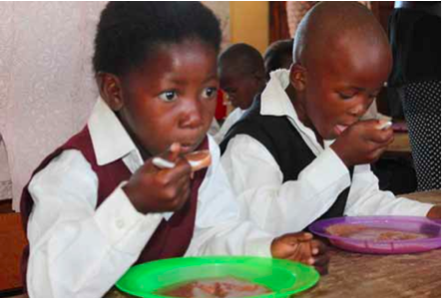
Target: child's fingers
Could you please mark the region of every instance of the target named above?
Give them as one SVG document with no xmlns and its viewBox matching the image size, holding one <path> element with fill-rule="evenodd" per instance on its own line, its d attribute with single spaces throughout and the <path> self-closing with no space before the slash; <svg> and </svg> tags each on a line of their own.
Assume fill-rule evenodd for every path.
<svg viewBox="0 0 443 298">
<path fill-rule="evenodd" d="M 394 136 L 393 129 L 391 128 L 390 128 L 383 130 L 379 130 L 371 131 L 369 139 L 370 141 L 378 143 L 389 143 L 393 137 Z"/>
<path fill-rule="evenodd" d="M 174 142 L 166 152 L 160 155 L 162 157 L 169 161 L 174 162 L 178 159 L 179 155 L 180 155 L 181 147 L 180 143 Z"/>
<path fill-rule="evenodd" d="M 326 253 L 328 249 L 326 245 L 322 242 L 318 240 L 314 240 L 311 242 L 311 246 L 312 254 L 315 255 L 319 255 L 324 254 Z"/>
<path fill-rule="evenodd" d="M 176 183 L 181 179 L 189 179 L 191 171 L 191 168 L 189 164 L 184 158 L 180 157 L 176 162 L 176 166 L 174 168 L 170 169 L 165 169 L 158 172 L 157 177 L 159 183 L 165 186 L 170 185 Z"/>
<path fill-rule="evenodd" d="M 182 207 L 188 199 L 190 194 L 190 180 L 188 176 L 185 175 L 180 177 L 175 181 L 166 181 L 164 187 L 162 187 L 162 191 L 160 197 L 163 205 L 169 210 L 178 210 L 182 208 Z M 163 173 L 173 171 L 171 170 L 164 170 L 159 173 L 159 175 L 167 175 Z"/>
<path fill-rule="evenodd" d="M 330 259 L 328 254 L 327 253 L 327 246 L 322 242 L 318 240 L 313 240 L 311 243 L 311 249 L 313 256 L 312 260 L 310 260 L 312 265 L 319 271 L 319 273 L 323 275 L 328 273 L 328 269 L 329 261 Z"/>
<path fill-rule="evenodd" d="M 367 120 L 365 121 L 361 121 L 355 125 L 359 134 L 366 140 L 377 143 L 384 143 L 388 142 L 393 136 L 393 130 L 390 126 L 380 130 L 381 124 L 379 120 Z"/>
<path fill-rule="evenodd" d="M 172 207 L 173 210 L 179 210 L 183 207 L 190 197 L 191 193 L 191 189 L 189 183 L 182 185 L 181 186 L 178 190 L 178 194 L 177 198 L 176 198 L 173 206 Z"/>
<path fill-rule="evenodd" d="M 181 149 L 181 145 L 178 143 L 173 143 L 166 151 L 152 158 L 148 164 L 153 164 L 157 170 L 172 169 L 176 166 L 176 162 L 180 154 Z M 154 169 L 153 168 L 149 166 L 145 166 L 148 171 L 152 171 Z"/>
<path fill-rule="evenodd" d="M 284 241 L 291 244 L 296 244 L 301 242 L 305 242 L 309 241 L 313 239 L 313 235 L 311 233 L 303 232 L 296 232 L 298 233 L 293 233 L 287 234 L 283 236 Z"/>
<path fill-rule="evenodd" d="M 191 195 L 191 187 L 188 185 L 184 190 L 182 193 L 181 200 L 181 204 L 180 208 L 182 208 L 185 203 L 190 199 Z"/>
</svg>

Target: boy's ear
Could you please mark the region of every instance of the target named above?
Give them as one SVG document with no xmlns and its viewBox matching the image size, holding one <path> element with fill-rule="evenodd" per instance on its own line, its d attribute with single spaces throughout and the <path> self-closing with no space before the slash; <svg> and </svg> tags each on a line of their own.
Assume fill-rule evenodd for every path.
<svg viewBox="0 0 443 298">
<path fill-rule="evenodd" d="M 114 112 L 119 111 L 124 105 L 120 80 L 117 76 L 112 74 L 108 73 L 101 72 L 96 75 L 96 78 L 99 89 L 100 94 L 103 99 Z"/>
<path fill-rule="evenodd" d="M 307 73 L 306 68 L 301 65 L 297 63 L 293 63 L 291 66 L 290 71 L 290 79 L 291 83 L 296 90 L 299 91 L 303 91 L 306 87 Z"/>
</svg>

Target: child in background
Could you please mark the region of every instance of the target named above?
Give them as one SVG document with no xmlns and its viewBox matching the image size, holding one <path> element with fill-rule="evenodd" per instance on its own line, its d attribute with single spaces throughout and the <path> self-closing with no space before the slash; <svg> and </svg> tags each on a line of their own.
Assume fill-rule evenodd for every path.
<svg viewBox="0 0 443 298">
<path fill-rule="evenodd" d="M 414 215 L 440 219 L 440 207 L 425 204 L 403 198 L 395 198 L 392 193 L 379 191 L 377 178 L 371 172 L 369 164 L 378 158 L 393 140 L 392 128 L 379 128 L 384 124 L 377 120 L 360 120 L 382 87 L 391 70 L 392 58 L 388 40 L 382 28 L 369 10 L 355 2 L 324 2 L 315 6 L 306 16 L 296 33 L 292 66 L 290 71 L 280 70 L 271 73 L 271 78 L 260 98 L 230 131 L 221 146 L 223 152 L 222 161 L 238 199 L 246 208 L 250 219 L 269 232 L 280 233 L 295 229 L 302 230 L 317 219 L 348 215 Z M 295 91 L 295 97 L 291 99 L 285 91 L 291 83 Z"/>
<path fill-rule="evenodd" d="M 292 55 L 294 40 L 292 39 L 288 39 L 284 40 L 280 40 L 275 42 L 268 47 L 265 52 L 264 59 L 265 70 L 266 74 L 267 81 L 268 83 L 271 77 L 271 72 L 281 69 L 290 70 L 292 63 Z M 289 84 L 285 91 L 290 99 L 292 100 L 296 98 L 295 90 L 291 84 Z"/>
<path fill-rule="evenodd" d="M 287 69 L 289 70 L 293 62 L 292 57 L 293 45 L 294 39 L 287 39 L 285 40 L 279 40 L 271 44 L 266 50 L 264 56 L 264 64 L 267 81 L 269 81 L 271 72 L 278 69 Z"/>
<path fill-rule="evenodd" d="M 230 102 L 235 109 L 231 112 L 223 124 L 219 132 L 215 137 L 216 140 L 219 144 L 223 139 L 225 135 L 233 125 L 240 119 L 243 114 L 251 105 L 255 96 L 261 92 L 264 88 L 266 83 L 262 56 L 253 46 L 240 43 L 232 45 L 228 48 L 219 56 L 218 63 L 218 73 L 220 81 L 220 87 L 228 96 Z"/>
<path fill-rule="evenodd" d="M 95 41 L 94 65 L 100 96 L 86 127 L 45 159 L 34 173 L 22 196 L 21 211 L 30 246 L 24 251 L 23 266 L 29 297 L 101 297 L 135 263 L 187 255 L 246 255 L 271 256 L 301 261 L 325 268 L 328 260 L 323 247 L 307 233 L 291 234 L 277 238 L 256 228 L 251 223 L 241 220 L 238 208 L 225 173 L 219 162 L 219 147 L 206 134 L 214 115 L 218 85 L 216 61 L 221 37 L 218 21 L 211 11 L 198 2 L 110 2 L 102 12 Z M 209 149 L 212 156 L 212 166 L 194 173 L 183 155 L 191 151 Z M 153 157 L 160 157 L 174 164 L 172 168 L 164 169 L 154 164 Z"/>
</svg>

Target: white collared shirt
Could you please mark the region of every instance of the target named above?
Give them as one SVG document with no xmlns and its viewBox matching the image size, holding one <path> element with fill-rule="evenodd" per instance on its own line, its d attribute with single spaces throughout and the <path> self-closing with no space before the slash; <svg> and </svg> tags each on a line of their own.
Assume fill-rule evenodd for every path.
<svg viewBox="0 0 443 298">
<path fill-rule="evenodd" d="M 283 182 L 283 174 L 273 156 L 259 141 L 245 134 L 240 134 L 231 139 L 222 158 L 222 163 L 231 182 L 237 197 L 243 208 L 244 216 L 249 218 L 262 228 L 271 233 L 280 234 L 304 229 L 329 209 L 342 191 L 351 185 L 345 210 L 345 214 L 351 216 L 362 215 L 410 215 L 425 216 L 433 205 L 420 203 L 404 198 L 397 198 L 390 192 L 379 191 L 378 180 L 372 172 L 369 165 L 355 165 L 352 184 L 350 178 L 349 171 L 341 160 L 330 147 L 333 141 L 324 141 L 324 148 L 318 142 L 313 131 L 300 121 L 290 100 L 285 91 L 289 84 L 289 70 L 278 70 L 270 74 L 271 78 L 262 94 L 260 115 L 286 116 L 302 137 L 305 142 L 316 156 L 315 160 L 300 173 L 297 180 Z"/>
<path fill-rule="evenodd" d="M 245 111 L 239 108 L 235 108 L 229 115 L 224 122 L 221 128 L 218 133 L 214 136 L 215 141 L 219 144 L 222 142 L 225 136 L 231 127 L 241 118 Z"/>
<path fill-rule="evenodd" d="M 216 118 L 214 117 L 211 123 L 208 133 L 210 135 L 213 137 L 220 131 L 220 126 Z"/>
<path fill-rule="evenodd" d="M 76 150 L 67 150 L 57 157 L 45 168 L 34 176 L 29 186 L 29 191 L 34 201 L 34 207 L 28 223 L 28 237 L 31 249 L 27 277 L 28 292 L 31 298 L 71 297 L 88 298 L 102 297 L 136 260 L 162 219 L 162 214 L 142 214 L 137 212 L 120 186 L 96 209 L 98 186 L 97 176 L 81 153 Z M 225 173 L 221 165 L 219 149 L 213 139 L 209 136 L 209 145 L 212 157 L 212 163 L 199 190 L 194 236 L 185 255 L 247 255 L 270 256 L 270 247 L 273 237 L 257 229 L 249 222 L 243 221 Z M 133 174 L 143 163 L 142 159 L 131 139 L 115 115 L 103 101 L 99 98 L 88 123 L 98 164 L 103 165 L 121 159 Z"/>
</svg>

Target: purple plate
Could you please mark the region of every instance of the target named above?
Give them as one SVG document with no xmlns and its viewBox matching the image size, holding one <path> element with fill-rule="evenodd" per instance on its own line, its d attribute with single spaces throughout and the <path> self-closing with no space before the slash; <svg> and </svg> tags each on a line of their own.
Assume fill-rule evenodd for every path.
<svg viewBox="0 0 443 298">
<path fill-rule="evenodd" d="M 441 225 L 431 220 L 424 217 L 388 216 L 372 216 L 370 217 L 344 217 L 321 220 L 314 223 L 309 227 L 310 231 L 317 235 L 328 238 L 332 245 L 345 250 L 362 253 L 381 254 L 393 254 L 414 253 L 426 251 L 441 247 Z M 325 230 L 334 225 L 347 225 L 345 226 L 336 226 L 331 229 L 347 230 L 346 236 L 331 235 Z M 401 240 L 399 239 L 385 239 L 390 237 L 399 238 L 405 238 L 409 236 L 420 238 L 414 239 Z"/>
</svg>

